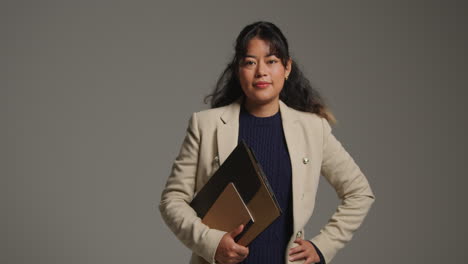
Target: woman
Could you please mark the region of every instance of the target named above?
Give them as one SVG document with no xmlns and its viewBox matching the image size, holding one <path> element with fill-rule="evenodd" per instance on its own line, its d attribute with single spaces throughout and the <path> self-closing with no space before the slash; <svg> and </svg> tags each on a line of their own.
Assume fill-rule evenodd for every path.
<svg viewBox="0 0 468 264">
<path fill-rule="evenodd" d="M 193 251 L 191 263 L 329 263 L 335 255 L 351 238 L 366 216 L 375 198 L 366 178 L 352 158 L 332 134 L 329 122 L 335 122 L 333 115 L 328 111 L 319 95 L 310 85 L 290 56 L 286 38 L 274 24 L 267 22 L 256 22 L 245 27 L 237 38 L 234 58 L 224 71 L 214 91 L 207 99 L 211 98 L 211 109 L 193 113 L 179 154 L 176 159 L 161 198 L 160 209 L 163 219 L 178 238 Z M 282 209 L 283 214 L 277 219 L 246 248 L 234 242 L 234 237 L 242 231 L 243 225 L 229 232 L 212 229 L 203 224 L 189 204 L 193 197 L 242 139 L 254 149 Z M 320 173 L 334 187 L 342 202 L 334 214 L 318 235 L 309 240 L 304 240 L 304 228 L 313 212 Z"/>
</svg>

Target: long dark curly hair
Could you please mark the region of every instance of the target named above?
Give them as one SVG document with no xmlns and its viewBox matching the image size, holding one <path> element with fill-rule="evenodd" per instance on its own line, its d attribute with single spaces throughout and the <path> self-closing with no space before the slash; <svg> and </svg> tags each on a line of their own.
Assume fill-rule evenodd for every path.
<svg viewBox="0 0 468 264">
<path fill-rule="evenodd" d="M 287 40 L 278 27 L 271 22 L 259 21 L 246 26 L 240 33 L 236 40 L 235 50 L 235 54 L 232 60 L 227 66 L 220 76 L 212 93 L 203 98 L 205 103 L 209 102 L 212 108 L 224 106 L 233 102 L 244 94 L 240 84 L 238 76 L 239 64 L 244 59 L 247 52 L 247 47 L 249 42 L 252 38 L 257 37 L 269 43 L 271 54 L 275 54 L 285 66 L 290 58 L 288 44 Z M 293 59 L 292 62 L 292 68 L 280 94 L 280 99 L 290 107 L 300 111 L 315 113 L 332 123 L 336 123 L 335 117 L 326 106 L 324 101 L 317 90 L 312 87 L 309 81 L 303 74 Z"/>
</svg>

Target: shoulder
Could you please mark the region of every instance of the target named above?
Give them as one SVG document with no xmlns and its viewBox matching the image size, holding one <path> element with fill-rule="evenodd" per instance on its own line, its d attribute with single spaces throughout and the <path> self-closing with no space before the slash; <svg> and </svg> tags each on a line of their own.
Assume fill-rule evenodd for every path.
<svg viewBox="0 0 468 264">
<path fill-rule="evenodd" d="M 211 128 L 215 128 L 221 120 L 221 116 L 225 113 L 229 106 L 229 105 L 221 107 L 208 109 L 193 112 L 190 118 L 190 122 L 192 126 L 195 126 L 201 130 L 203 130 Z"/>
<path fill-rule="evenodd" d="M 214 122 L 217 123 L 222 115 L 226 110 L 229 106 L 225 106 L 221 107 L 197 111 L 192 114 L 192 118 L 196 117 L 197 121 L 200 123 L 210 123 Z"/>
<path fill-rule="evenodd" d="M 323 122 L 328 122 L 325 118 L 315 113 L 297 110 L 291 107 L 288 107 L 288 112 L 293 115 L 294 115 L 296 120 L 305 125 L 320 126 L 321 128 Z"/>
<path fill-rule="evenodd" d="M 280 107 L 281 113 L 283 118 L 296 122 L 298 121 L 303 124 L 317 124 L 321 123 L 324 118 L 315 113 L 299 110 L 296 109 L 284 102 L 284 101 L 280 100 Z"/>
<path fill-rule="evenodd" d="M 222 106 L 222 107 L 207 109 L 198 111 L 194 113 L 200 121 L 201 120 L 209 120 L 215 118 L 219 118 L 224 112 L 228 107 L 229 106 Z"/>
<path fill-rule="evenodd" d="M 311 122 L 322 122 L 322 121 L 324 118 L 315 113 L 308 112 L 296 110 L 297 109 L 291 109 L 297 114 L 298 118 L 302 121 Z"/>
<path fill-rule="evenodd" d="M 304 111 L 297 110 L 291 107 L 287 106 L 284 110 L 285 110 L 285 117 L 289 120 L 293 120 L 293 123 L 298 124 L 301 129 L 304 133 L 321 137 L 322 136 L 331 133 L 331 128 L 330 124 L 327 119 L 323 117 L 318 114 Z"/>
</svg>

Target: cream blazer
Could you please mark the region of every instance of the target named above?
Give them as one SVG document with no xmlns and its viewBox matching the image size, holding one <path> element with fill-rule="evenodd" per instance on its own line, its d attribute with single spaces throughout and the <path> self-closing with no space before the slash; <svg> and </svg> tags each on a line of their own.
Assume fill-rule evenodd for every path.
<svg viewBox="0 0 468 264">
<path fill-rule="evenodd" d="M 304 227 L 313 213 L 320 174 L 333 186 L 341 202 L 336 211 L 316 236 L 309 239 L 319 248 L 328 264 L 339 250 L 350 240 L 365 218 L 375 198 L 367 179 L 353 159 L 331 132 L 331 128 L 327 120 L 313 113 L 298 111 L 279 101 L 279 105 L 283 128 L 292 167 L 293 209 L 293 233 L 285 252 L 298 245 L 292 242 L 298 237 L 305 239 Z M 203 224 L 189 204 L 194 196 L 209 179 L 237 145 L 238 137 L 240 108 L 243 97 L 227 106 L 195 112 L 191 116 L 184 141 L 174 162 L 164 190 L 163 190 L 159 207 L 162 217 L 167 225 L 180 241 L 193 251 L 191 262 L 196 264 L 215 263 L 214 257 L 218 245 L 225 232 L 209 228 Z M 303 263 L 303 260 L 290 262 L 286 256 L 285 263 Z"/>
</svg>

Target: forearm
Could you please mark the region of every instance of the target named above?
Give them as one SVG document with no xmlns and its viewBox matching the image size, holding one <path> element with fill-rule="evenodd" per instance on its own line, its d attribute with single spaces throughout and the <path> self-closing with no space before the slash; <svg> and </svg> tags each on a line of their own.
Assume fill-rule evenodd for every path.
<svg viewBox="0 0 468 264">
<path fill-rule="evenodd" d="M 353 234 L 360 226 L 364 220 L 373 203 L 375 198 L 367 179 L 353 159 L 331 132 L 331 128 L 327 121 L 323 120 L 323 159 L 321 169 L 322 174 L 328 182 L 332 185 L 341 201 L 341 203 L 326 225 L 320 230 L 320 234 L 310 240 L 321 250 L 327 263 L 333 258 L 339 249 L 343 248 L 346 243 L 352 239 Z"/>
<path fill-rule="evenodd" d="M 163 219 L 170 229 L 180 241 L 194 252 L 211 263 L 214 263 L 214 256 L 218 245 L 221 238 L 226 232 L 208 228 L 196 214 L 189 204 L 193 198 L 195 190 L 196 175 L 197 171 L 200 139 L 197 123 L 196 113 L 194 113 L 190 119 L 187 133 L 178 155 L 173 164 L 170 176 L 168 178 L 165 188 L 162 193 L 159 208 Z"/>
<path fill-rule="evenodd" d="M 321 251 L 327 264 L 330 262 L 339 250 L 343 248 L 347 242 L 351 240 L 355 231 L 359 228 L 367 214 L 374 200 L 373 198 L 369 197 L 351 197 L 342 201 L 341 205 L 337 209 L 328 222 L 320 231 L 319 235 L 315 236 L 311 240 Z"/>
<path fill-rule="evenodd" d="M 218 244 L 222 237 L 226 232 L 208 228 L 207 226 L 202 223 L 200 219 L 189 205 L 185 201 L 174 199 L 176 200 L 170 200 L 162 201 L 159 207 L 163 219 L 170 229 L 183 244 L 189 248 L 195 253 L 202 257 L 211 263 L 214 263 L 214 258 Z"/>
</svg>

